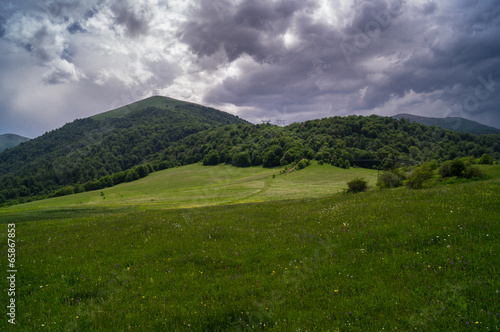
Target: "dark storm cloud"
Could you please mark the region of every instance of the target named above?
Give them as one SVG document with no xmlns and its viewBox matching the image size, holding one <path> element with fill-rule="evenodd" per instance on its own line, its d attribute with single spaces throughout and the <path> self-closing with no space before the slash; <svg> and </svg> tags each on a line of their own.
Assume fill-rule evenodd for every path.
<svg viewBox="0 0 500 332">
<path fill-rule="evenodd" d="M 352 5 L 353 15 L 350 26 L 344 31 L 348 34 L 357 34 L 360 30 L 369 36 L 377 32 L 383 31 L 390 26 L 395 19 L 402 13 L 403 4 L 402 0 L 393 2 L 388 4 L 383 0 L 378 0 L 376 1 L 364 2 L 357 1 Z"/>
<path fill-rule="evenodd" d="M 341 91 L 348 88 L 341 83 L 342 78 L 351 76 L 343 61 L 343 56 L 338 46 L 342 40 L 342 33 L 321 22 L 314 22 L 313 18 L 302 14 L 316 7 L 310 3 L 292 4 L 287 6 L 283 3 L 274 4 L 253 1 L 243 3 L 230 14 L 217 12 L 211 4 L 205 4 L 194 19 L 187 25 L 182 40 L 188 43 L 192 51 L 201 57 L 211 56 L 222 48 L 231 62 L 246 54 L 257 62 L 267 64 L 263 67 L 248 67 L 244 69 L 244 74 L 237 78 L 229 78 L 220 85 L 208 90 L 205 100 L 210 103 L 230 103 L 243 106 L 255 106 L 261 109 L 292 107 L 289 105 L 311 105 L 311 98 L 321 99 L 325 92 L 318 85 L 323 80 L 331 85 L 331 91 Z M 301 41 L 301 45 L 294 50 L 287 50 L 282 37 L 291 28 Z M 334 84 L 331 80 L 338 80 L 340 84 Z M 201 20 L 202 16 L 207 22 Z"/>
<path fill-rule="evenodd" d="M 271 108 L 300 110 L 304 118 L 314 116 L 314 108 L 301 108 L 296 105 L 315 105 L 318 116 L 322 109 L 354 114 L 382 107 L 391 100 L 398 99 L 402 102 L 411 93 L 421 96 L 419 100 L 406 101 L 406 106 L 426 102 L 432 103 L 441 99 L 451 109 L 458 106 L 478 85 L 478 77 L 492 75 L 493 80 L 500 81 L 500 22 L 499 18 L 500 8 L 498 1 L 436 3 L 431 1 L 419 3 L 404 1 L 354 1 L 338 25 L 328 25 L 306 12 L 315 6 L 310 3 L 287 6 L 282 2 L 243 1 L 239 5 L 222 10 L 211 2 L 204 2 L 184 27 L 181 39 L 199 59 L 214 56 L 222 49 L 231 63 L 248 55 L 262 66 L 246 66 L 243 74 L 237 77 L 230 77 L 220 84 L 209 89 L 204 98 L 207 102 L 215 104 L 230 103 L 239 106 L 252 106 L 262 112 Z M 461 115 L 472 117 L 484 113 L 498 112 L 493 92 L 487 101 L 482 101 L 474 112 Z M 284 44 L 283 35 L 290 28 L 300 41 L 300 46 L 289 50 Z M 443 111 L 435 117 L 445 116 Z"/>
<path fill-rule="evenodd" d="M 276 37 L 285 32 L 289 26 L 291 17 L 297 12 L 314 5 L 309 1 L 280 1 L 275 3 L 261 0 L 251 1 L 244 1 L 228 12 L 229 4 L 204 0 L 188 22 L 182 28 L 181 41 L 188 44 L 193 53 L 201 57 L 210 56 L 222 49 L 231 63 L 245 53 L 260 62 L 272 60 L 284 51 L 282 42 Z"/>
<path fill-rule="evenodd" d="M 145 13 L 141 12 L 137 13 L 127 1 L 116 1 L 111 8 L 115 16 L 115 22 L 120 25 L 123 25 L 126 29 L 127 35 L 131 37 L 136 37 L 140 35 L 146 35 L 149 29 L 148 23 L 148 19 Z"/>
<path fill-rule="evenodd" d="M 500 46 L 496 41 L 500 32 L 498 15 L 484 15 L 483 10 L 498 12 L 498 4 L 492 8 L 493 2 L 486 5 L 479 4 L 475 7 L 468 7 L 467 10 L 461 11 L 465 17 L 444 17 L 438 18 L 437 22 L 442 24 L 438 29 L 434 42 L 418 47 L 413 46 L 414 52 L 399 66 L 381 71 L 390 79 L 376 86 L 370 86 L 365 98 L 366 108 L 373 108 L 386 101 L 391 93 L 401 96 L 408 91 L 412 90 L 418 93 L 427 93 L 442 89 L 447 89 L 457 85 L 467 88 L 478 84 L 477 79 L 478 75 L 491 75 L 498 81 L 500 77 Z M 407 32 L 403 36 L 413 43 L 423 38 L 417 30 L 410 34 L 403 22 L 398 22 L 396 27 L 384 36 L 386 40 L 382 39 L 382 48 L 389 49 L 392 41 L 391 31 Z M 438 34 L 444 31 L 448 25 L 452 27 L 454 34 L 444 38 Z M 398 50 L 404 49 L 404 45 L 398 44 Z M 476 26 L 479 20 L 484 27 Z M 462 98 L 459 94 L 454 98 Z M 366 52 L 369 57 L 374 55 Z"/>
</svg>

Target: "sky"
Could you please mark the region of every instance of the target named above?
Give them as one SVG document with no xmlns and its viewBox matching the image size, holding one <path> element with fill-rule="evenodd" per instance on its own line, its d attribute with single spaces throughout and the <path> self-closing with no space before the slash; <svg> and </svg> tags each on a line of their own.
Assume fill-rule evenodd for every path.
<svg viewBox="0 0 500 332">
<path fill-rule="evenodd" d="M 160 95 L 210 106 L 234 114 L 251 122 L 284 120 L 289 123 L 340 115 L 376 115 L 388 116 L 403 113 L 434 117 L 459 116 L 500 128 L 500 0 L 381 0 L 367 1 L 325 0 L 13 0 L 0 0 L 0 134 L 13 133 L 33 138 L 74 120 L 110 110 L 153 95 Z"/>
</svg>

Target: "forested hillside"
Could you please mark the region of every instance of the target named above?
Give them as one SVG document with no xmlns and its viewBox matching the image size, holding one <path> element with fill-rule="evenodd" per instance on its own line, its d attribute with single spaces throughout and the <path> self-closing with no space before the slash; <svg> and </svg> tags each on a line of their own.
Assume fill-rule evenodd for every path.
<svg viewBox="0 0 500 332">
<path fill-rule="evenodd" d="M 267 125 L 238 124 L 198 133 L 173 144 L 163 152 L 162 159 L 177 164 L 186 164 L 203 160 L 205 164 L 230 163 L 236 166 L 262 165 L 266 167 L 271 167 L 283 165 L 306 158 L 325 162 L 342 167 L 356 166 L 368 168 L 377 167 L 390 168 L 399 164 L 411 165 L 431 160 L 442 161 L 467 156 L 478 158 L 483 154 L 490 154 L 495 159 L 500 159 L 500 135 L 486 135 L 478 136 L 466 133 L 460 133 L 432 126 L 427 126 L 405 120 L 398 120 L 386 117 L 372 116 L 368 117 L 356 116 L 335 117 L 292 124 L 286 127 Z"/>
<path fill-rule="evenodd" d="M 346 168 L 354 166 L 387 169 L 403 165 L 413 165 L 432 160 L 439 162 L 465 156 L 479 157 L 488 153 L 494 160 L 500 160 L 500 135 L 486 135 L 478 136 L 386 117 L 373 116 L 365 117 L 359 116 L 335 117 L 292 124 L 286 127 L 263 124 L 254 125 L 229 114 L 194 104 L 183 104 L 164 108 L 150 107 L 132 112 L 124 117 L 80 119 L 15 148 L 0 154 L 0 204 L 22 202 L 54 195 L 60 195 L 103 188 L 134 180 L 156 170 L 203 161 L 206 166 L 225 163 L 240 167 L 253 166 L 275 167 L 306 159 L 313 159 Z"/>
<path fill-rule="evenodd" d="M 79 119 L 56 130 L 47 133 L 20 146 L 0 153 L 0 203 L 15 199 L 49 195 L 57 189 L 69 185 L 91 181 L 128 169 L 136 165 L 160 159 L 160 153 L 173 142 L 211 127 L 245 122 L 237 117 L 214 109 L 192 104 L 163 109 L 155 107 L 151 107 L 134 112 L 122 118 L 104 119 Z"/>
</svg>

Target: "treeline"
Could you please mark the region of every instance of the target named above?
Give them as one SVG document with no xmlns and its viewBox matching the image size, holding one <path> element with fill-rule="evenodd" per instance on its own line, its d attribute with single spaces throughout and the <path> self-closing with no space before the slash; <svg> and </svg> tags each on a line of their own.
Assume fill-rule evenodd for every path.
<svg viewBox="0 0 500 332">
<path fill-rule="evenodd" d="M 391 118 L 375 116 L 364 117 L 360 116 L 336 117 L 291 124 L 285 128 L 267 124 L 250 124 L 236 117 L 216 110 L 194 105 L 168 110 L 150 108 L 121 119 L 96 120 L 90 119 L 78 120 L 59 129 L 4 153 L 0 154 L 0 204 L 20 202 L 57 195 L 100 189 L 139 178 L 157 170 L 200 162 L 206 165 L 229 164 L 239 167 L 255 166 L 272 167 L 287 165 L 304 159 L 313 160 L 346 168 L 354 166 L 368 168 L 391 169 L 434 161 L 438 163 L 468 156 L 479 158 L 486 154 L 494 160 L 500 160 L 500 135 L 486 135 L 478 136 Z"/>
<path fill-rule="evenodd" d="M 266 125 L 238 124 L 209 130 L 192 135 L 171 145 L 163 152 L 162 160 L 167 160 L 177 165 L 182 165 L 202 161 L 206 166 L 224 163 L 239 167 L 256 166 L 272 167 L 284 165 L 304 159 L 313 159 L 341 167 L 357 166 L 367 168 L 380 167 L 386 169 L 407 165 L 419 164 L 425 161 L 435 160 L 439 162 L 467 156 L 479 158 L 484 154 L 489 154 L 495 160 L 500 160 L 500 135 L 486 135 L 478 136 L 465 133 L 459 133 L 437 127 L 421 125 L 403 120 L 374 116 L 367 117 L 355 116 L 332 118 L 295 123 L 285 127 Z"/>
</svg>

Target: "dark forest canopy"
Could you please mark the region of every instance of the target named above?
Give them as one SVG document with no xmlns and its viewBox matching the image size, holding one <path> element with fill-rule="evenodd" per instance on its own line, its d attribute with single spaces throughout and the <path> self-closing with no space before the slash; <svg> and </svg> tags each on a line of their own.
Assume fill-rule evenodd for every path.
<svg viewBox="0 0 500 332">
<path fill-rule="evenodd" d="M 145 176 L 150 172 L 176 166 L 202 162 L 206 165 L 225 163 L 240 167 L 253 166 L 273 167 L 290 164 L 304 158 L 342 166 L 348 165 L 368 168 L 379 167 L 386 169 L 401 165 L 412 165 L 432 160 L 439 162 L 465 156 L 479 157 L 488 153 L 495 161 L 500 159 L 500 135 L 472 135 L 387 117 L 373 116 L 366 117 L 360 116 L 334 117 L 297 123 L 282 127 L 266 124 L 251 124 L 235 116 L 210 108 L 188 103 L 165 108 L 151 107 L 133 112 L 121 118 L 92 119 L 80 119 L 0 154 L 0 204 L 23 202 L 47 197 L 103 188 Z"/>
</svg>

